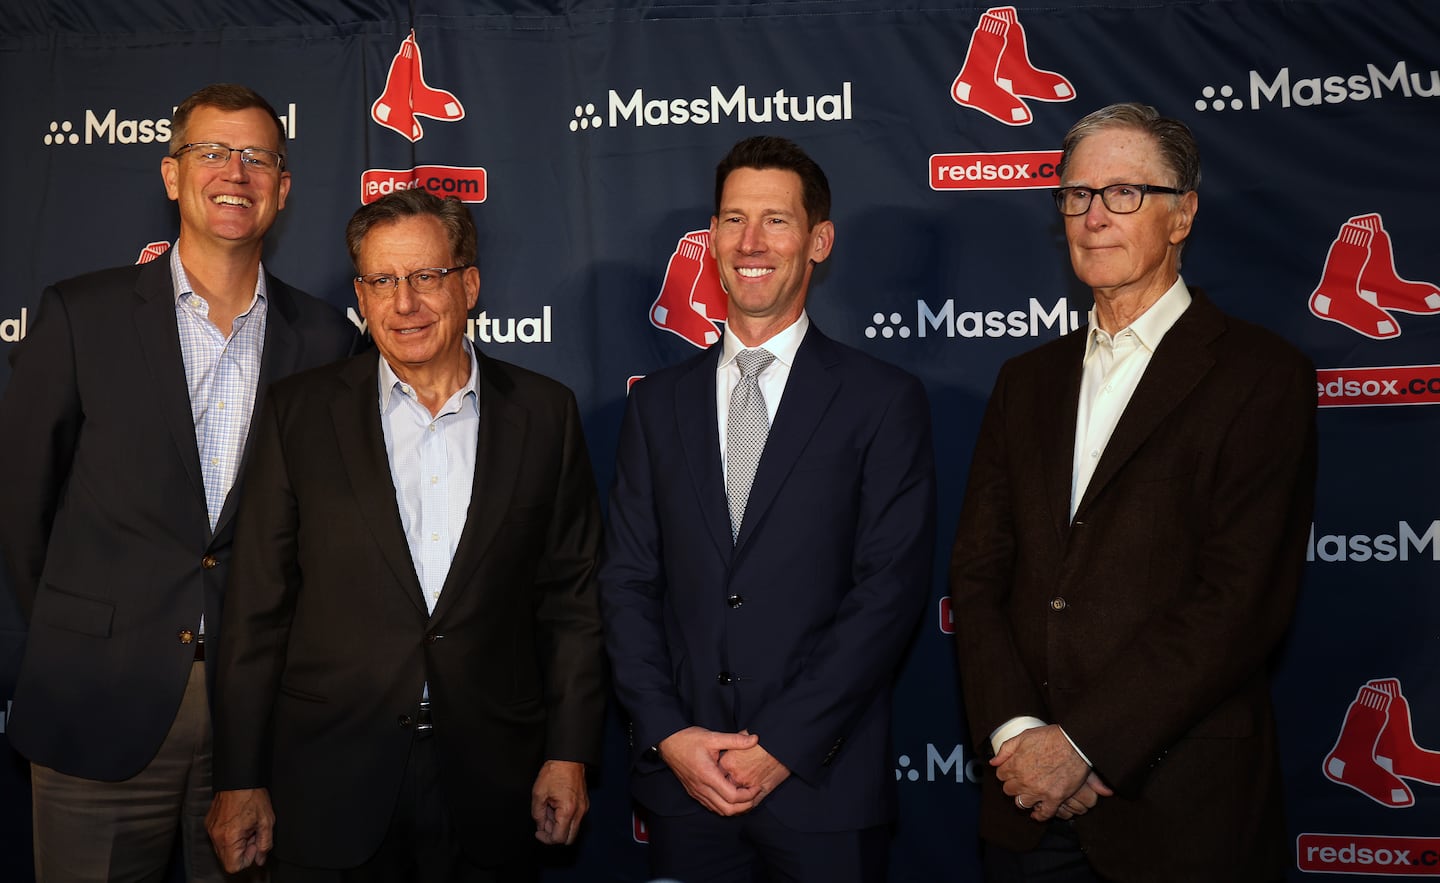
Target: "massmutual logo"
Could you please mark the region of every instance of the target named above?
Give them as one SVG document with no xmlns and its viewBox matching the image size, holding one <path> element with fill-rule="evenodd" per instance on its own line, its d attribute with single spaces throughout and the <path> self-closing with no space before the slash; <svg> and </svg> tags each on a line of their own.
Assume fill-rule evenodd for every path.
<svg viewBox="0 0 1440 883">
<path fill-rule="evenodd" d="M 0 318 L 0 342 L 13 343 L 23 340 L 27 333 L 28 317 L 28 307 L 21 307 L 18 315 Z"/>
<path fill-rule="evenodd" d="M 1364 70 L 1345 74 L 1326 73 L 1317 75 L 1296 71 L 1287 66 L 1269 74 L 1251 69 L 1243 85 L 1226 84 L 1204 86 L 1194 103 L 1196 111 L 1257 110 L 1274 105 L 1283 108 L 1320 106 L 1387 98 L 1432 98 L 1440 96 L 1440 69 L 1427 69 L 1401 60 L 1387 65 L 1367 64 Z"/>
<path fill-rule="evenodd" d="M 733 85 L 711 84 L 706 91 L 687 96 L 659 96 L 639 88 L 628 91 L 611 89 L 603 102 L 586 101 L 574 104 L 568 130 L 574 132 L 631 126 L 708 125 L 730 122 L 741 124 L 763 124 L 777 122 L 832 122 L 847 121 L 853 118 L 852 82 L 844 81 L 830 91 L 802 92 L 782 88 L 770 93 L 762 93 L 745 84 Z"/>
<path fill-rule="evenodd" d="M 551 305 L 543 305 L 539 316 L 521 317 L 491 317 L 486 310 L 467 320 L 466 335 L 471 341 L 489 344 L 537 344 L 553 342 L 553 312 Z M 368 333 L 368 322 L 360 316 L 354 307 L 348 307 L 347 318 L 362 333 Z"/>
<path fill-rule="evenodd" d="M 86 108 L 79 117 L 50 120 L 42 140 L 46 146 L 63 147 L 72 145 L 169 143 L 172 134 L 171 117 L 149 118 L 122 114 L 118 108 L 99 110 Z M 298 109 L 296 103 L 289 103 L 285 113 L 278 117 L 290 141 L 298 138 Z"/>
<path fill-rule="evenodd" d="M 927 742 L 924 751 L 924 759 L 905 753 L 897 756 L 894 772 L 896 782 L 941 782 L 978 784 L 985 767 L 985 761 L 967 753 L 964 744 L 956 744 L 948 748 Z"/>
<path fill-rule="evenodd" d="M 1440 518 L 1429 523 L 1412 524 L 1406 520 L 1399 521 L 1393 530 L 1387 528 L 1380 533 L 1321 533 L 1312 522 L 1307 545 L 1307 561 L 1327 563 L 1388 563 L 1397 561 L 1428 560 L 1440 563 Z"/>
<path fill-rule="evenodd" d="M 1070 308 L 1067 298 L 1061 297 L 1049 306 L 1034 298 L 1029 299 L 1027 308 L 1012 310 L 971 310 L 958 307 L 952 298 L 936 306 L 924 300 L 916 300 L 913 314 L 906 315 L 898 311 L 874 313 L 863 334 L 870 339 L 899 339 L 939 337 L 950 339 L 1019 338 L 1049 336 L 1062 336 L 1082 325 L 1082 314 Z"/>
</svg>

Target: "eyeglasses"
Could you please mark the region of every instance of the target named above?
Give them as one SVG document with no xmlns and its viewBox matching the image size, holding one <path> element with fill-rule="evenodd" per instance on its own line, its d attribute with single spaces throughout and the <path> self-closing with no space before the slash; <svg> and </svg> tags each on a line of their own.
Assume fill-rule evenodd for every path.
<svg viewBox="0 0 1440 883">
<path fill-rule="evenodd" d="M 1129 214 L 1139 210 L 1147 193 L 1178 195 L 1188 191 L 1155 185 L 1119 183 L 1099 189 L 1080 187 L 1061 187 L 1053 192 L 1055 203 L 1061 214 L 1067 216 L 1084 215 L 1090 209 L 1093 197 L 1098 193 L 1106 209 L 1115 214 Z"/>
<path fill-rule="evenodd" d="M 278 172 L 284 169 L 284 158 L 278 153 L 268 149 L 257 147 L 233 148 L 219 143 L 199 142 L 184 145 L 173 152 L 170 156 L 177 157 L 190 152 L 198 165 L 207 168 L 223 168 L 229 164 L 231 154 L 240 152 L 242 165 L 250 171 L 265 172 Z"/>
<path fill-rule="evenodd" d="M 368 286 L 375 295 L 382 298 L 388 298 L 394 295 L 402 281 L 407 282 L 414 293 L 427 294 L 438 290 L 448 275 L 467 269 L 469 264 L 448 268 L 424 268 L 413 271 L 407 275 L 397 275 L 377 273 L 354 276 L 354 280 Z"/>
</svg>

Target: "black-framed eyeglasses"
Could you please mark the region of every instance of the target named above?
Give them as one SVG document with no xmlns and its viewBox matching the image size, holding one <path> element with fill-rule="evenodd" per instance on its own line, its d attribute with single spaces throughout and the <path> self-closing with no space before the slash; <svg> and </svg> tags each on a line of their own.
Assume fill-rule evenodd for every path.
<svg viewBox="0 0 1440 883">
<path fill-rule="evenodd" d="M 278 172 L 284 169 L 284 157 L 276 151 L 258 147 L 233 148 L 223 144 L 210 142 L 197 142 L 186 144 L 173 151 L 170 155 L 177 158 L 189 152 L 199 166 L 210 168 L 223 168 L 229 164 L 231 154 L 240 152 L 242 164 L 251 171 L 268 172 Z"/>
<path fill-rule="evenodd" d="M 1188 191 L 1163 186 L 1143 184 L 1119 183 L 1098 189 L 1074 186 L 1057 188 L 1053 193 L 1056 205 L 1061 214 L 1067 216 L 1077 216 L 1085 214 L 1090 209 L 1093 197 L 1098 193 L 1106 209 L 1115 214 L 1128 214 L 1140 210 L 1146 193 L 1178 195 Z"/>
<path fill-rule="evenodd" d="M 406 275 L 385 274 L 381 273 L 358 275 L 353 279 L 365 285 L 378 297 L 385 298 L 393 296 L 402 281 L 408 283 L 412 291 L 418 294 L 427 294 L 438 290 L 448 275 L 467 269 L 469 264 L 446 268 L 424 268 L 415 270 Z"/>
</svg>

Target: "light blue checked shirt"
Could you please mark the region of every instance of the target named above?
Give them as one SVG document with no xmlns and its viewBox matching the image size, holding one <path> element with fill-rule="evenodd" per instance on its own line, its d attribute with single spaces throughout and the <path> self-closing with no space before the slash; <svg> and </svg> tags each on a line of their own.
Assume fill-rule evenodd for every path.
<svg viewBox="0 0 1440 883">
<path fill-rule="evenodd" d="M 379 356 L 379 404 L 387 454 L 399 512 L 412 559 L 429 611 L 433 614 L 438 601 L 466 519 L 471 499 L 479 425 L 477 383 L 478 365 L 470 342 L 461 338 L 470 362 L 469 380 L 447 400 L 436 417 L 419 401 L 412 387 L 400 380 L 383 356 Z"/>
<path fill-rule="evenodd" d="M 235 478 L 249 429 L 257 391 L 268 311 L 264 267 L 259 267 L 254 297 L 245 311 L 235 319 L 229 334 L 222 333 L 209 319 L 209 303 L 194 292 L 180 260 L 178 242 L 170 250 L 170 264 L 174 286 L 176 318 L 206 496 L 209 524 L 212 532 Z"/>
</svg>

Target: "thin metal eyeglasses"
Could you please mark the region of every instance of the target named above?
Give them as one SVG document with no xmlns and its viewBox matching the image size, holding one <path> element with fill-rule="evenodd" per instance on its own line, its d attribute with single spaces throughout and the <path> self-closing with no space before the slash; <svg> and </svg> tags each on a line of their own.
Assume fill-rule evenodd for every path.
<svg viewBox="0 0 1440 883">
<path fill-rule="evenodd" d="M 1067 216 L 1078 216 L 1087 213 L 1091 206 L 1093 196 L 1098 193 L 1106 209 L 1115 214 L 1129 214 L 1139 210 L 1147 193 L 1178 195 L 1188 191 L 1174 188 L 1145 184 L 1118 183 L 1099 189 L 1080 187 L 1062 187 L 1055 190 L 1053 194 L 1056 205 L 1061 214 Z"/>
<path fill-rule="evenodd" d="M 276 172 L 284 169 L 284 159 L 279 153 L 265 148 L 255 147 L 233 148 L 219 143 L 207 142 L 197 142 L 184 145 L 174 151 L 170 155 L 177 158 L 188 152 L 192 153 L 197 164 L 207 168 L 223 168 L 229 164 L 231 154 L 240 152 L 242 164 L 251 171 Z"/>
<path fill-rule="evenodd" d="M 386 298 L 393 296 L 402 281 L 407 282 L 414 293 L 427 294 L 438 290 L 448 275 L 467 269 L 469 264 L 446 268 L 424 268 L 415 270 L 407 275 L 397 275 L 380 273 L 359 275 L 353 277 L 355 281 L 365 284 L 377 297 Z"/>
</svg>

